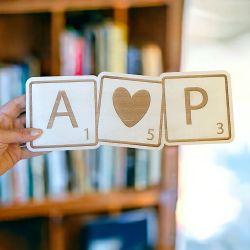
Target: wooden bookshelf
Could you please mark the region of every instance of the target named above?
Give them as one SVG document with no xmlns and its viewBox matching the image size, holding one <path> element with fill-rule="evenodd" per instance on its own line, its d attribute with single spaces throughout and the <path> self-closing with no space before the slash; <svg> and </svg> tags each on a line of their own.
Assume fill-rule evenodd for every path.
<svg viewBox="0 0 250 250">
<path fill-rule="evenodd" d="M 43 12 L 68 11 L 84 10 L 95 9 L 120 8 L 138 7 L 149 6 L 159 6 L 172 3 L 175 0 L 108 0 L 102 1 L 104 0 L 65 0 L 34 0 L 33 1 L 27 0 L 15 0 L 17 1 L 2 0 L 0 6 L 0 14 L 6 14 L 29 13 L 39 13 Z"/>
<path fill-rule="evenodd" d="M 160 192 L 159 188 L 154 188 L 142 191 L 131 190 L 117 191 L 106 193 L 97 193 L 81 195 L 82 196 L 69 194 L 58 198 L 50 198 L 40 201 L 30 201 L 21 203 L 17 203 L 3 206 L 0 209 L 0 221 L 8 220 L 12 220 L 25 218 L 42 217 L 52 217 L 50 218 L 84 214 L 111 212 L 121 211 L 124 209 L 129 209 L 156 206 L 159 204 Z"/>
<path fill-rule="evenodd" d="M 141 43 L 147 41 L 158 43 L 163 52 L 163 61 L 164 71 L 178 71 L 180 65 L 183 0 L 0 0 L 0 61 L 10 57 L 19 60 L 26 56 L 28 51 L 37 55 L 41 61 L 42 75 L 59 75 L 60 69 L 59 36 L 66 26 L 68 13 L 91 10 L 110 11 L 113 19 L 127 24 L 129 28 L 129 42 Z M 178 184 L 178 147 L 164 147 L 163 154 L 161 181 L 159 187 L 142 191 L 128 190 L 103 194 L 88 194 L 81 196 L 70 195 L 55 199 L 48 199 L 41 201 L 30 201 L 26 203 L 17 203 L 0 207 L 0 221 L 15 220 L 26 218 L 46 217 L 50 219 L 49 228 L 49 250 L 66 250 L 65 237 L 64 218 L 83 214 L 108 213 L 115 213 L 125 209 L 129 209 L 145 207 L 157 207 L 159 226 L 159 236 L 157 250 L 175 250 L 176 225 L 175 212 Z"/>
</svg>

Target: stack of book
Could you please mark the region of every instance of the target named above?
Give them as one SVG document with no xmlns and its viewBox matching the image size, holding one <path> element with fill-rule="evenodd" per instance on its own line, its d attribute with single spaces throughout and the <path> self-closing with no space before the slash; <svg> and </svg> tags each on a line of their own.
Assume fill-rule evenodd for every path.
<svg viewBox="0 0 250 250">
<path fill-rule="evenodd" d="M 21 63 L 5 63 L 0 64 L 0 106 L 6 103 L 17 96 L 23 95 L 25 92 L 25 84 L 27 79 L 31 76 L 40 75 L 40 66 L 39 62 L 36 58 L 32 57 L 28 57 Z M 29 184 L 28 167 L 28 160 L 23 160 L 18 163 L 16 167 L 9 171 L 7 173 L 0 177 L 0 201 L 5 204 L 14 200 L 27 200 L 29 196 L 29 189 L 28 182 Z"/>
<path fill-rule="evenodd" d="M 73 151 L 67 152 L 52 152 L 45 156 L 40 156 L 32 159 L 19 162 L 15 168 L 0 177 L 0 203 L 8 203 L 14 201 L 25 201 L 29 199 L 42 199 L 47 196 L 52 197 L 70 192 L 75 193 L 104 192 L 131 187 L 138 189 L 143 189 L 159 183 L 161 162 L 161 151 L 138 150 L 106 146 L 102 146 L 96 150 Z M 157 76 L 162 72 L 162 56 L 160 48 L 155 44 L 146 44 L 139 47 L 127 44 L 127 28 L 124 24 L 120 24 L 107 20 L 96 25 L 90 24 L 79 30 L 69 27 L 60 36 L 61 60 L 61 75 L 76 75 L 97 74 L 106 71 Z M 31 58 L 28 63 L 7 65 L 1 65 L 0 70 L 0 105 L 15 97 L 24 93 L 25 80 L 30 76 L 40 74 L 37 61 Z"/>
</svg>

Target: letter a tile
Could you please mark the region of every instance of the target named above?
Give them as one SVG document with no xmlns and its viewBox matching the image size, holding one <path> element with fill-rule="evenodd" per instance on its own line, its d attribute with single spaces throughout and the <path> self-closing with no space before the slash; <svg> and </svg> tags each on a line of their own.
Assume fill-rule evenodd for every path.
<svg viewBox="0 0 250 250">
<path fill-rule="evenodd" d="M 95 76 L 86 76 L 84 77 L 35 77 L 31 78 L 27 81 L 26 88 L 27 95 L 26 98 L 26 104 L 27 108 L 26 113 L 26 121 L 27 127 L 35 128 L 39 128 L 43 130 L 42 136 L 32 142 L 27 144 L 29 151 L 36 151 L 59 150 L 71 149 L 92 148 L 96 148 L 98 143 L 96 113 L 97 97 L 97 81 Z"/>
<path fill-rule="evenodd" d="M 233 138 L 233 127 L 232 106 L 231 97 L 230 78 L 227 72 L 216 71 L 214 72 L 207 72 L 173 73 L 166 73 L 161 75 L 164 85 L 165 107 L 165 143 L 168 145 L 190 144 L 203 143 L 230 142 Z"/>
</svg>

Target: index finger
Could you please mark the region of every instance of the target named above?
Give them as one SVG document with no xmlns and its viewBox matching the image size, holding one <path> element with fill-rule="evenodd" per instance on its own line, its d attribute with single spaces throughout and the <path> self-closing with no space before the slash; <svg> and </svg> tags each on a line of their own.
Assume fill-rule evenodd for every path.
<svg viewBox="0 0 250 250">
<path fill-rule="evenodd" d="M 22 113 L 25 111 L 25 95 L 18 97 L 7 103 L 0 108 L 0 114 L 3 113 L 7 115 L 12 118 L 16 118 Z"/>
</svg>

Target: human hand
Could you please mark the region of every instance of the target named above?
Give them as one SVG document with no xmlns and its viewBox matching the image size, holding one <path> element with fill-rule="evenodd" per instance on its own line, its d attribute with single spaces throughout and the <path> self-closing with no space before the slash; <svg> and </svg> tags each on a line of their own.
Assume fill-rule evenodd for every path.
<svg viewBox="0 0 250 250">
<path fill-rule="evenodd" d="M 25 120 L 26 120 L 24 112 L 25 112 L 25 96 L 21 96 L 9 102 L 0 108 L 0 175 L 1 175 L 12 167 L 20 160 L 29 158 L 40 155 L 42 153 L 33 153 L 29 151 L 26 147 L 21 145 L 27 142 L 32 141 L 37 138 L 42 134 L 42 129 L 25 129 Z"/>
</svg>

